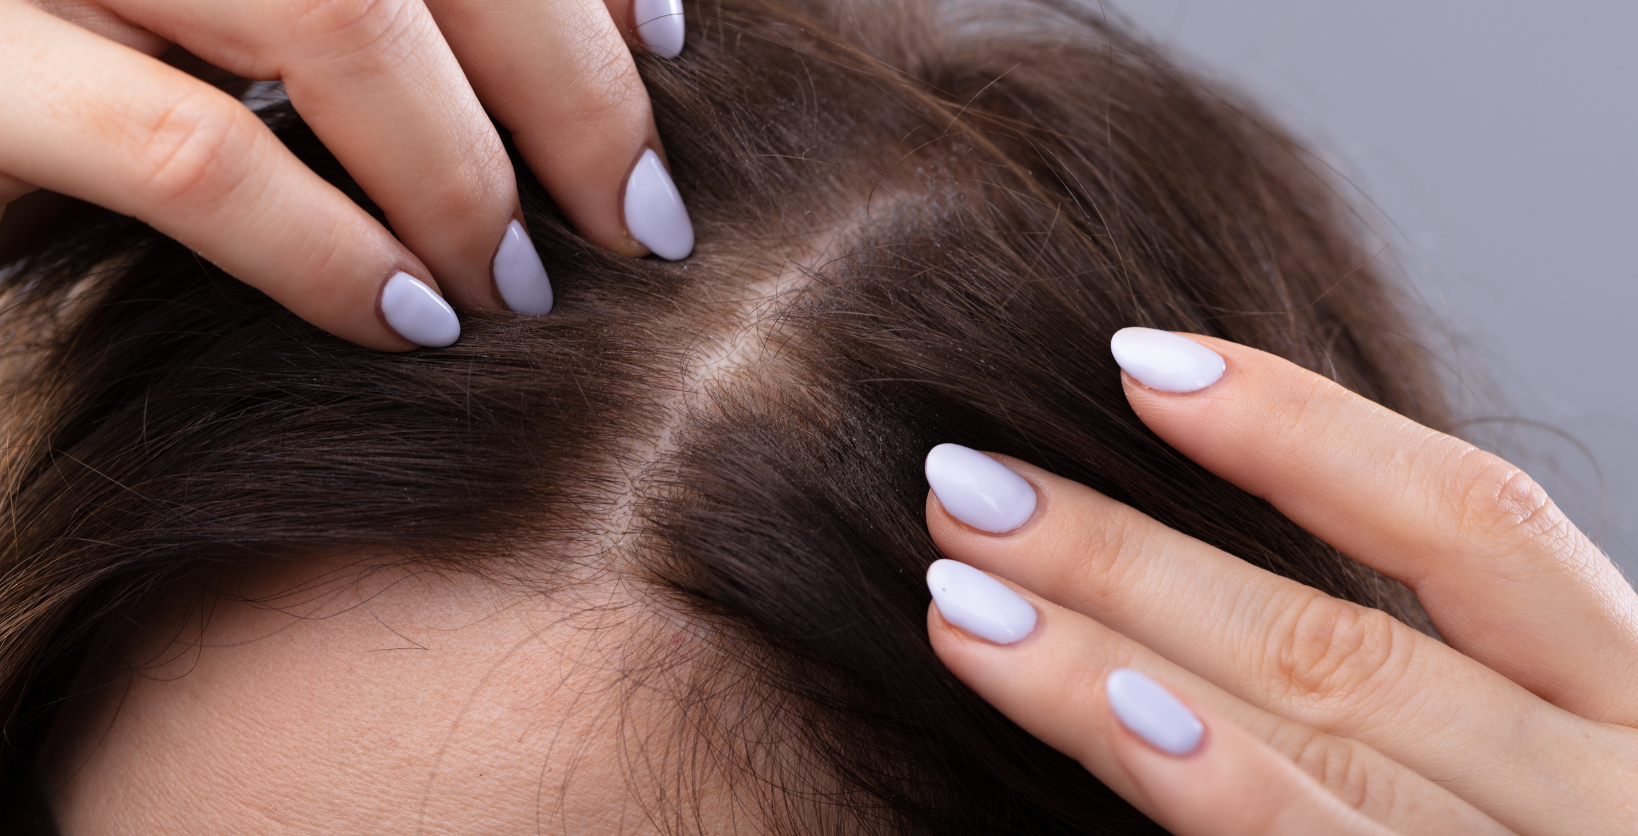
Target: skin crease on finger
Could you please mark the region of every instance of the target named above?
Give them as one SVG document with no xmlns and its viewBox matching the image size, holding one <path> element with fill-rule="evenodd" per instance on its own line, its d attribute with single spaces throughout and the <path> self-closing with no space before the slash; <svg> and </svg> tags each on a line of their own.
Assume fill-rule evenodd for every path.
<svg viewBox="0 0 1638 836">
<path fill-rule="evenodd" d="M 182 594 L 153 617 L 148 636 L 119 651 L 99 677 L 114 682 L 68 708 L 74 735 L 57 742 L 44 771 L 63 836 L 98 833 L 191 834 L 283 833 L 382 834 L 648 833 L 656 809 L 645 783 L 675 777 L 653 755 L 670 751 L 677 724 L 663 687 L 630 689 L 631 633 L 643 620 L 594 583 L 541 594 L 462 572 L 435 572 L 389 564 L 352 565 L 297 562 L 224 584 L 259 603 Z M 692 802 L 707 833 L 728 830 L 748 817 L 702 780 Z"/>
<path fill-rule="evenodd" d="M 49 13 L 137 51 L 156 56 L 164 51 L 170 44 L 159 36 L 125 20 L 103 6 L 89 0 L 33 0 L 32 4 Z"/>
</svg>

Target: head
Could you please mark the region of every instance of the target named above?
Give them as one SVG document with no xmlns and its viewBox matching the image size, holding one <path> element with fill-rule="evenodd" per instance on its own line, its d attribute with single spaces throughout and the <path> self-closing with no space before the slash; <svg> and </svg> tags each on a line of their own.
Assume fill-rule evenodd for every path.
<svg viewBox="0 0 1638 836">
<path fill-rule="evenodd" d="M 140 223 L 111 216 L 39 249 L 6 280 L 5 530 L 0 543 L 0 693 L 7 785 L 45 796 L 66 833 L 114 822 L 145 832 L 315 829 L 332 832 L 1160 833 L 1073 762 L 1037 742 L 969 692 L 934 658 L 926 639 L 925 452 L 943 441 L 1016 456 L 1084 483 L 1248 561 L 1423 625 L 1413 598 L 1161 444 L 1127 408 L 1107 340 L 1129 324 L 1209 334 L 1276 352 L 1427 424 L 1447 421 L 1400 301 L 1356 241 L 1354 221 L 1305 151 L 1252 110 L 1081 6 L 1049 0 L 965 4 L 728 0 L 703 7 L 679 61 L 639 60 L 699 244 L 688 261 L 629 260 L 582 242 L 521 168 L 524 212 L 558 294 L 551 315 L 470 314 L 451 348 L 384 355 L 325 336 Z M 300 157 L 367 206 L 367 201 L 292 112 L 264 112 Z"/>
</svg>

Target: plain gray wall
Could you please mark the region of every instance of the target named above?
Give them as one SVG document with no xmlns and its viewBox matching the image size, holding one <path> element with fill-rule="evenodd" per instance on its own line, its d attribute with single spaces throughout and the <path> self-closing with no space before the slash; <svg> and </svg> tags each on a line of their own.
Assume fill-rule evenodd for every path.
<svg viewBox="0 0 1638 836">
<path fill-rule="evenodd" d="M 1344 3 L 1307 0 L 1125 0 L 1107 5 L 1191 64 L 1251 95 L 1320 151 L 1386 217 L 1383 234 L 1398 265 L 1449 329 L 1439 349 L 1464 382 L 1460 408 L 1471 419 L 1507 414 L 1527 421 L 1481 425 L 1472 432 L 1531 472 L 1633 578 L 1638 578 L 1638 391 L 1632 370 L 1638 358 L 1638 273 L 1633 260 L 1638 237 L 1638 98 L 1638 1 L 1529 3 L 1504 0 L 1374 0 Z"/>
</svg>

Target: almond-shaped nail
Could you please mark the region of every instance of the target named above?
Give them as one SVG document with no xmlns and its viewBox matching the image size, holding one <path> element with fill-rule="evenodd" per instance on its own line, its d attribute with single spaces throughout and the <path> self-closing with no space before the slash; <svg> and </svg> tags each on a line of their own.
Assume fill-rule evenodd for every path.
<svg viewBox="0 0 1638 836">
<path fill-rule="evenodd" d="M 629 175 L 625 190 L 623 209 L 627 229 L 633 238 L 659 256 L 668 260 L 679 260 L 688 256 L 694 247 L 694 233 L 686 207 L 671 177 L 653 149 L 646 149 Z"/>
<path fill-rule="evenodd" d="M 637 38 L 654 54 L 663 58 L 676 58 L 683 49 L 685 37 L 684 14 L 681 0 L 634 0 L 633 17 Z"/>
<path fill-rule="evenodd" d="M 948 559 L 939 559 L 930 565 L 926 575 L 926 582 L 941 616 L 950 623 L 970 633 L 997 644 L 1011 644 L 1028 636 L 1036 625 L 1037 613 L 1029 602 L 989 575 L 969 565 Z"/>
<path fill-rule="evenodd" d="M 381 311 L 389 326 L 405 339 L 420 346 L 441 347 L 451 345 L 460 337 L 460 326 L 454 311 L 447 302 L 425 283 L 405 272 L 399 271 L 392 275 L 383 286 L 380 301 Z"/>
<path fill-rule="evenodd" d="M 1018 528 L 1031 518 L 1038 498 L 1029 483 L 1006 466 L 980 452 L 960 445 L 946 443 L 934 447 L 927 456 L 924 469 L 929 485 L 946 511 L 965 524 L 985 532 L 999 534 Z"/>
<path fill-rule="evenodd" d="M 1198 746 L 1205 729 L 1200 720 L 1170 692 L 1151 678 L 1133 669 L 1120 668 L 1111 672 L 1106 680 L 1106 693 L 1114 714 L 1125 727 L 1160 751 L 1176 756 L 1188 754 Z"/>
<path fill-rule="evenodd" d="M 509 309 L 517 313 L 534 316 L 544 315 L 552 309 L 554 301 L 552 287 L 538 252 L 520 223 L 515 220 L 509 223 L 495 254 L 492 264 L 492 275 L 499 293 Z"/>
<path fill-rule="evenodd" d="M 1171 332 L 1139 327 L 1129 327 L 1118 330 L 1111 340 L 1111 350 L 1117 362 L 1126 373 L 1149 388 L 1172 393 L 1186 393 L 1198 391 L 1211 385 L 1221 378 L 1226 367 L 1222 357 L 1199 343 Z"/>
</svg>

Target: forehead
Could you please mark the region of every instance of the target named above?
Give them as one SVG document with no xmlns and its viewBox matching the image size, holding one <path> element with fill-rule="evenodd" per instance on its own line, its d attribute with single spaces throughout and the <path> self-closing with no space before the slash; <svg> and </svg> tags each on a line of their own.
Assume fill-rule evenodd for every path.
<svg viewBox="0 0 1638 836">
<path fill-rule="evenodd" d="M 641 833 L 655 831 L 655 808 L 657 782 L 677 777 L 665 753 L 677 751 L 675 701 L 667 688 L 631 674 L 644 666 L 636 655 L 657 644 L 654 622 L 592 586 L 576 586 L 545 595 L 462 572 L 434 572 L 397 566 L 343 567 L 291 563 L 247 579 L 242 599 L 182 595 L 109 661 L 103 676 L 114 683 L 71 705 L 61 719 L 44 769 L 63 833 L 138 832 L 153 834 L 320 832 L 336 834 L 481 833 Z M 729 829 L 704 774 L 689 776 L 698 791 L 681 801 L 709 832 Z"/>
</svg>

